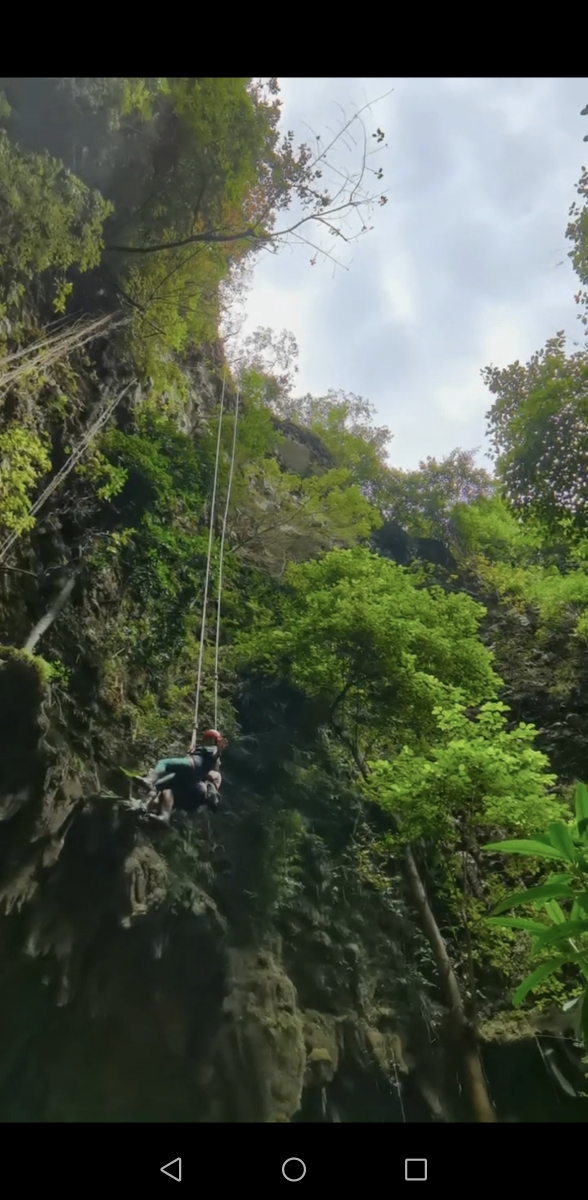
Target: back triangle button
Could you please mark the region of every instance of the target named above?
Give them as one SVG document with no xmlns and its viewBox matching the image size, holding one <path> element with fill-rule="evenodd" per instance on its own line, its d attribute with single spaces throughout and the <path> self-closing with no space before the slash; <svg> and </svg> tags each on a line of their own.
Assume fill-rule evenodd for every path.
<svg viewBox="0 0 588 1200">
<path fill-rule="evenodd" d="M 182 1159 L 179 1157 L 164 1165 L 164 1166 L 160 1168 L 161 1172 L 173 1179 L 180 1182 L 182 1178 Z"/>
</svg>

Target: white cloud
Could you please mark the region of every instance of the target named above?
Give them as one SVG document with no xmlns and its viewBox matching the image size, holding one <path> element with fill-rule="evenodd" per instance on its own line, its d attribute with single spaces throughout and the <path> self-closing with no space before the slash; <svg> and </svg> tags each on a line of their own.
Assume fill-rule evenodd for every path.
<svg viewBox="0 0 588 1200">
<path fill-rule="evenodd" d="M 504 366 L 517 360 L 526 361 L 537 347 L 534 338 L 532 315 L 525 310 L 505 303 L 487 307 L 481 315 L 480 324 L 480 337 L 477 348 L 481 366 L 494 364 Z"/>
<path fill-rule="evenodd" d="M 374 231 L 354 247 L 350 270 L 333 273 L 330 265 L 309 266 L 312 253 L 305 247 L 259 261 L 248 303 L 248 325 L 291 329 L 300 344 L 299 390 L 321 393 L 334 386 L 369 396 L 395 435 L 391 456 L 399 465 L 412 466 L 429 453 L 439 457 L 457 445 L 474 446 L 485 442 L 485 413 L 491 401 L 479 373 L 489 363 L 502 367 L 527 358 L 560 328 L 578 341 L 580 333 L 573 297 L 576 286 L 565 237 L 568 210 L 582 166 L 586 123 L 578 114 L 588 99 L 585 79 L 288 79 L 281 81 L 284 129 L 293 128 L 298 141 L 340 125 L 339 103 L 348 114 L 374 96 L 395 89 L 367 119 L 368 133 L 377 123 L 385 130 L 387 143 L 381 161 L 391 202 L 375 212 Z"/>
<path fill-rule="evenodd" d="M 387 316 L 396 321 L 410 323 L 416 321 L 419 310 L 419 291 L 415 264 L 408 245 L 399 236 L 390 238 L 385 251 L 380 260 L 378 274 L 378 286 L 387 304 Z"/>
</svg>

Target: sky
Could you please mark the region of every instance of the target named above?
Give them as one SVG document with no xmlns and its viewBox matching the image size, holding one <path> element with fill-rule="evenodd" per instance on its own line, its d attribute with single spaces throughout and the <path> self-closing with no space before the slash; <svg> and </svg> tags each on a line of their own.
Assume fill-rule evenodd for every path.
<svg viewBox="0 0 588 1200">
<path fill-rule="evenodd" d="M 566 331 L 570 353 L 584 340 L 573 297 L 579 286 L 569 260 L 565 230 L 588 147 L 583 143 L 588 121 L 579 114 L 588 101 L 588 77 L 576 79 L 280 79 L 284 129 L 293 129 L 297 141 L 311 141 L 311 131 L 325 137 L 340 126 L 342 109 L 348 116 L 374 98 L 385 97 L 363 116 L 370 148 L 377 145 L 371 134 L 380 126 L 386 137 L 372 163 L 385 173 L 381 184 L 390 199 L 385 207 L 376 206 L 370 223 L 375 227 L 349 250 L 340 268 L 320 256 L 312 266 L 313 252 L 306 245 L 259 258 L 246 303 L 246 334 L 260 325 L 293 332 L 299 347 L 299 371 L 294 392 L 323 395 L 331 388 L 362 395 L 376 406 L 378 422 L 392 429 L 391 463 L 410 470 L 429 455 L 440 458 L 456 447 L 480 450 L 479 461 L 487 466 L 485 433 L 490 397 L 480 375 L 482 367 L 526 360 L 560 329 Z M 356 169 L 360 150 L 339 145 L 340 165 Z"/>
</svg>

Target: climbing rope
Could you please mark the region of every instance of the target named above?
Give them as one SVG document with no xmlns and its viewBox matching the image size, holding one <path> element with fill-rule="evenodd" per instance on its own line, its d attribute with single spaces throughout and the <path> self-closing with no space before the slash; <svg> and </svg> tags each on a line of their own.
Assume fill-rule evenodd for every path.
<svg viewBox="0 0 588 1200">
<path fill-rule="evenodd" d="M 214 529 L 214 522 L 216 503 L 221 441 L 221 436 L 226 384 L 223 378 L 220 409 L 214 473 L 211 502 L 208 549 L 207 554 L 200 641 L 195 702 L 194 717 L 190 747 L 190 753 L 194 752 L 196 748 L 201 687 L 206 628 L 206 619 Z"/>
<path fill-rule="evenodd" d="M 233 440 L 226 500 L 223 519 L 219 560 L 219 568 L 217 592 L 217 612 L 214 673 L 214 727 L 218 728 L 218 687 L 221 620 L 221 609 L 223 574 L 224 549 L 236 454 L 236 447 L 240 394 L 237 388 L 235 406 Z"/>
<path fill-rule="evenodd" d="M 115 313 L 90 321 L 72 321 L 68 318 L 55 321 L 48 327 L 47 336 L 23 348 L 6 355 L 0 359 L 0 398 L 4 396 L 9 388 L 25 376 L 40 370 L 47 371 L 51 365 L 98 338 L 104 336 L 106 332 L 110 334 L 128 323 L 128 318 L 115 323 Z M 53 334 L 48 330 L 57 330 Z"/>
</svg>

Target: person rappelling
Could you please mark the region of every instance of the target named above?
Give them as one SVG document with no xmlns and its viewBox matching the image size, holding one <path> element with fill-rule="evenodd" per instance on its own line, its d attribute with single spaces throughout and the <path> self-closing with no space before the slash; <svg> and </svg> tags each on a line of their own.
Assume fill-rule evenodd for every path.
<svg viewBox="0 0 588 1200">
<path fill-rule="evenodd" d="M 221 430 L 224 406 L 225 384 L 223 379 L 211 507 L 208 549 L 204 588 L 202 620 L 192 740 L 187 756 L 162 758 L 142 781 L 152 792 L 145 804 L 133 805 L 139 812 L 163 824 L 169 825 L 174 808 L 190 814 L 205 806 L 211 811 L 218 811 L 222 778 L 219 770 L 221 753 L 228 744 L 216 728 L 209 729 L 203 734 L 201 746 L 196 745 L 206 627 L 206 619 L 214 530 L 214 524 L 221 442 Z M 214 676 L 214 721 L 216 726 L 218 718 L 218 690 L 222 584 L 224 549 L 235 459 L 240 390 L 236 391 L 235 410 L 232 450 L 219 556 L 218 590 Z"/>
<path fill-rule="evenodd" d="M 141 809 L 153 819 L 169 826 L 174 808 L 190 814 L 205 806 L 212 811 L 217 811 L 220 803 L 219 791 L 222 785 L 222 777 L 219 769 L 221 752 L 227 745 L 226 741 L 217 730 L 211 729 L 204 733 L 201 746 L 184 757 L 162 758 L 145 778 L 144 782 L 150 787 L 153 795 Z"/>
</svg>

